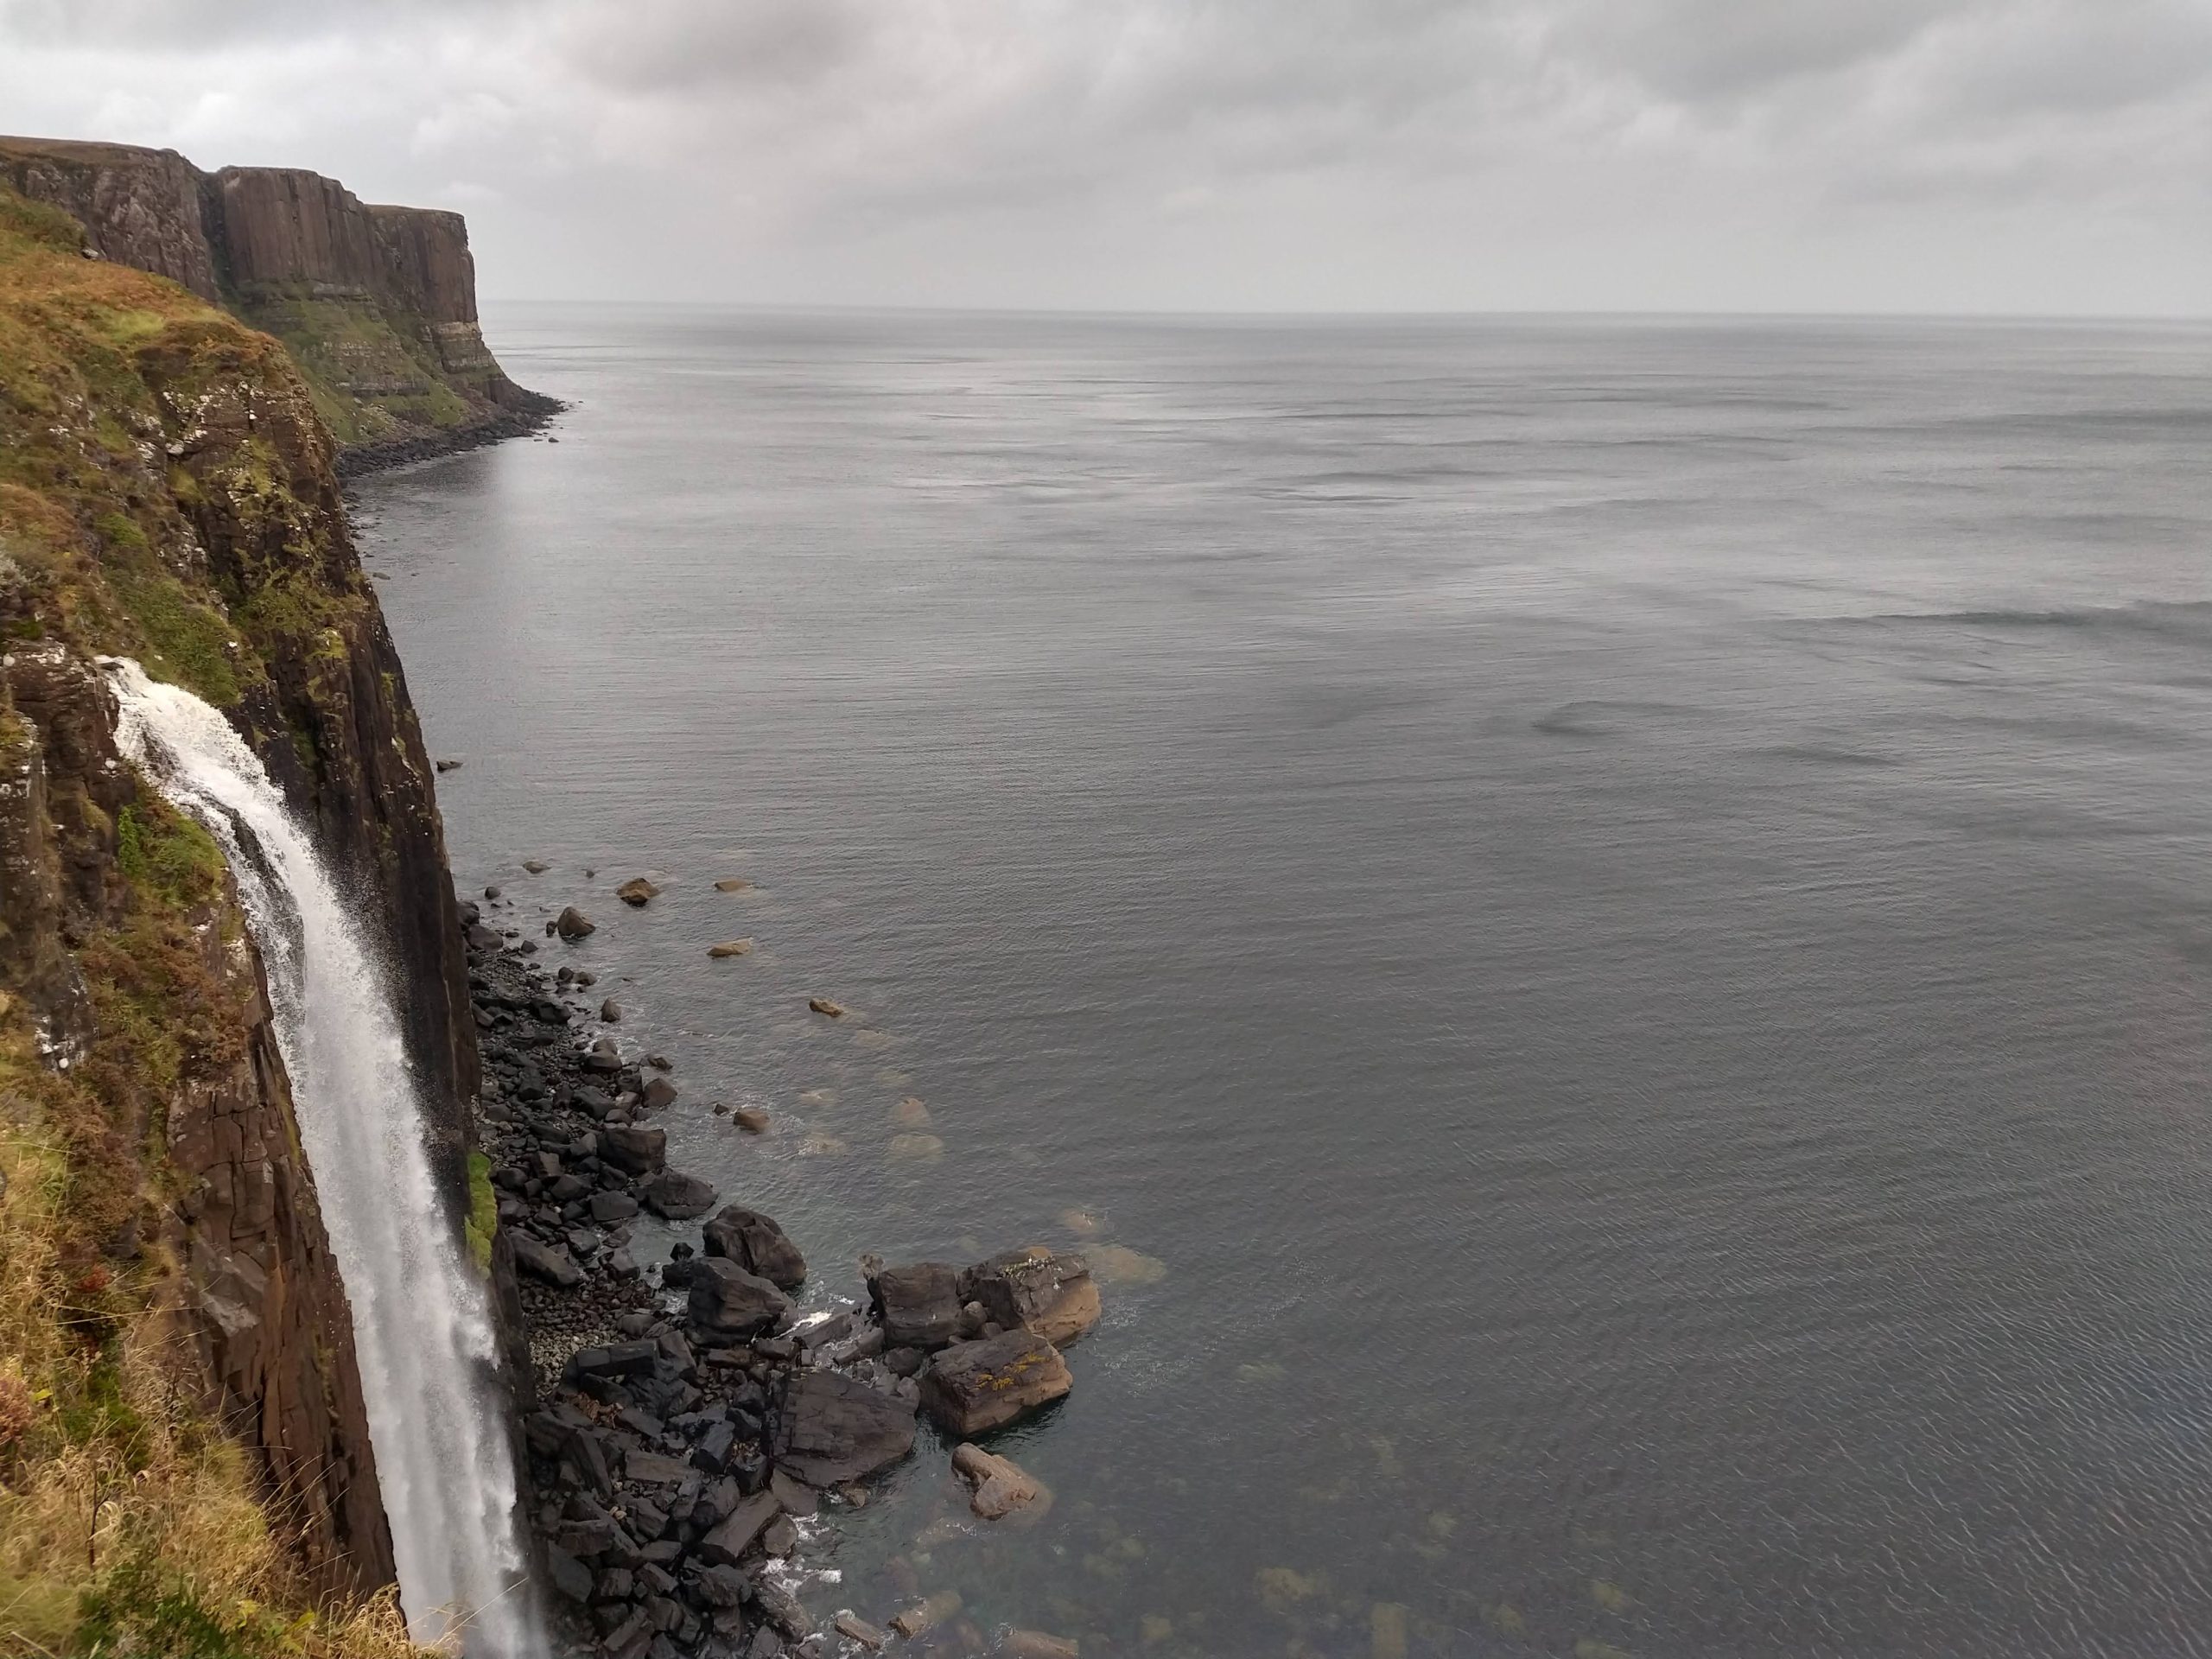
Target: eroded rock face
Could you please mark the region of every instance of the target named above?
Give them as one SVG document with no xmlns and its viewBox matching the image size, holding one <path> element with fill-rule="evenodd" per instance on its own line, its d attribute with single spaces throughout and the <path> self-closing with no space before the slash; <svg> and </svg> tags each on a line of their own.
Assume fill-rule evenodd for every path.
<svg viewBox="0 0 2212 1659">
<path fill-rule="evenodd" d="M 200 1363 L 210 1415 L 230 1425 L 260 1460 L 265 1486 L 293 1507 L 307 1562 L 327 1587 L 359 1590 L 391 1580 L 394 1567 L 353 1345 L 350 1306 L 325 1233 L 273 1025 L 262 967 L 228 884 L 207 900 L 188 932 L 206 1005 L 227 1015 L 227 1025 L 162 1103 L 162 1149 L 176 1200 L 150 1219 L 135 1213 L 116 1231 L 109 1253 L 128 1259 L 158 1243 L 181 1264 L 173 1317 Z M 128 811 L 150 810 L 112 747 L 113 702 L 95 667 L 49 645 L 0 656 L 0 707 L 12 707 L 11 743 L 0 743 L 0 983 L 41 1010 L 57 1063 L 83 1053 L 95 1034 L 74 947 L 122 915 L 129 896 L 117 861 L 114 823 Z"/>
<path fill-rule="evenodd" d="M 474 1131 L 465 1108 L 480 1081 L 465 951 L 426 755 L 399 662 L 345 524 L 332 439 L 300 374 L 275 342 L 137 272 L 69 257 L 73 303 L 10 320 L 62 334 L 105 305 L 161 318 L 95 388 L 37 416 L 0 407 L 0 446 L 40 464 L 23 478 L 67 480 L 56 523 L 100 524 L 35 582 L 0 579 L 0 639 L 13 642 L 0 669 L 1 992 L 44 1020 L 56 1070 L 99 1033 L 83 1020 L 87 959 L 137 887 L 123 867 L 118 826 L 127 806 L 156 810 L 112 752 L 113 709 L 92 658 L 100 650 L 146 648 L 99 618 L 132 614 L 105 587 L 133 547 L 149 552 L 215 641 L 194 670 L 194 687 L 219 702 L 359 898 L 400 984 L 404 1038 L 431 1108 L 425 1136 L 460 1228 Z M 205 901 L 190 932 L 209 1003 L 179 1035 L 190 1065 L 160 1113 L 168 1166 L 136 1235 L 178 1262 L 179 1318 L 203 1358 L 213 1407 L 245 1441 L 330 1583 L 387 1581 L 392 1571 L 352 1347 L 351 1319 L 328 1254 L 245 925 L 229 893 Z M 524 1388 L 511 1240 L 494 1241 L 491 1268 L 509 1379 Z M 63 158 L 91 167 L 93 214 L 111 156 Z M 0 143 L 0 168 L 22 165 L 19 148 Z M 102 221 L 125 238 L 130 213 Z"/>
<path fill-rule="evenodd" d="M 61 207 L 86 226 L 90 245 L 105 257 L 168 277 L 210 302 L 219 301 L 212 238 L 204 217 L 204 175 L 178 152 L 110 144 L 0 138 L 0 179 L 26 196 Z"/>
<path fill-rule="evenodd" d="M 921 1376 L 920 1406 L 945 1432 L 965 1438 L 982 1433 L 1012 1422 L 1065 1395 L 1072 1387 L 1072 1377 L 1057 1349 L 1030 1332 L 1014 1331 L 995 1337 L 955 1344 L 938 1354 Z"/>
<path fill-rule="evenodd" d="M 362 416 L 344 435 L 352 459 L 395 461 L 489 435 L 527 428 L 558 406 L 513 385 L 482 337 L 465 219 L 453 212 L 364 204 L 339 181 L 304 169 L 251 167 L 204 173 L 175 151 L 41 139 L 0 138 L 0 182 L 67 211 L 86 226 L 90 245 L 105 257 L 165 276 L 285 339 L 326 381 L 326 389 Z M 469 405 L 467 416 L 449 428 L 415 426 L 378 400 L 430 392 L 435 380 Z M 307 308 L 338 308 L 345 324 Z"/>
</svg>

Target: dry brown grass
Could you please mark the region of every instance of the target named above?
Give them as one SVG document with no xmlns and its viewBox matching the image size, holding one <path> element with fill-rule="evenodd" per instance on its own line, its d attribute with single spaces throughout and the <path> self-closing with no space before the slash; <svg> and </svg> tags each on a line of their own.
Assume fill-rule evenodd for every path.
<svg viewBox="0 0 2212 1659">
<path fill-rule="evenodd" d="M 54 1317 L 54 1274 L 61 1270 L 68 1176 L 59 1142 L 27 1114 L 25 1096 L 0 1085 L 0 1400 L 14 1399 L 16 1429 L 0 1446 L 0 1656 L 31 1659 L 94 1653 L 174 1659 L 418 1659 L 390 1595 L 359 1605 L 315 1607 L 291 1551 L 257 1498 L 245 1454 L 198 1411 L 187 1366 L 165 1340 L 172 1326 L 156 1299 L 131 1328 L 92 1349 Z"/>
<path fill-rule="evenodd" d="M 282 1514 L 262 1503 L 250 1458 L 206 1410 L 196 1352 L 175 1348 L 180 1274 L 157 1246 L 127 1262 L 102 1254 L 122 1224 L 163 1211 L 162 1116 L 185 1077 L 230 1058 L 242 1018 L 199 973 L 192 939 L 220 893 L 189 830 L 151 799 L 118 835 L 117 868 L 130 894 L 126 913 L 71 944 L 96 1017 L 91 1049 L 66 1073 L 44 1064 L 26 1010 L 0 995 L 0 1659 L 415 1659 L 390 1596 L 349 1606 L 318 1604 L 296 1560 Z M 57 639 L 83 652 L 124 649 L 215 694 L 259 667 L 208 596 L 170 573 L 162 552 L 188 542 L 179 491 L 199 488 L 146 446 L 162 429 L 148 365 L 156 353 L 173 379 L 207 354 L 213 377 L 283 377 L 282 350 L 158 278 L 77 255 L 79 234 L 65 218 L 0 189 L 0 541 L 18 585 L 7 639 Z M 13 726 L 0 695 L 0 738 Z"/>
</svg>

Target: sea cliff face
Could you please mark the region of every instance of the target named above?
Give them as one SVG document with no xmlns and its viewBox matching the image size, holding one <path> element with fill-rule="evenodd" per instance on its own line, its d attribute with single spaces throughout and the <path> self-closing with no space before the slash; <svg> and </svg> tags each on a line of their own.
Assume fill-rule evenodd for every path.
<svg viewBox="0 0 2212 1659">
<path fill-rule="evenodd" d="M 0 180 L 29 198 L 60 207 L 83 225 L 88 245 L 105 258 L 163 276 L 285 341 L 321 414 L 340 441 L 342 471 L 526 429 L 556 406 L 510 381 L 482 339 L 465 219 L 454 213 L 364 204 L 337 181 L 300 168 L 231 168 L 207 174 L 174 151 L 54 140 L 0 137 Z"/>
<path fill-rule="evenodd" d="M 37 1640 L 59 1652 L 83 1644 L 87 1618 L 124 1633 L 173 1591 L 217 1610 L 385 1585 L 393 1574 L 344 1289 L 331 1258 L 273 1030 L 259 959 L 215 845 L 119 760 L 100 655 L 128 654 L 226 710 L 378 923 L 405 1000 L 409 1043 L 439 1119 L 429 1127 L 446 1190 L 464 1206 L 477 1059 L 462 943 L 427 759 L 395 652 L 346 529 L 331 440 L 311 389 L 282 347 L 180 287 L 204 246 L 232 271 L 232 245 L 179 236 L 185 175 L 159 160 L 92 178 L 79 204 L 136 257 L 173 265 L 168 278 L 86 257 L 79 221 L 0 188 L 0 1232 L 20 1245 L 0 1274 L 0 1595 L 44 1611 Z M 353 276 L 365 250 L 402 249 L 393 289 L 461 312 L 458 226 L 360 212 L 337 243 L 245 238 L 255 270 L 296 272 L 310 258 Z M 194 1528 L 243 1490 L 260 1545 L 195 1551 Z M 512 1307 L 512 1255 L 500 1239 L 491 1270 Z M 90 1494 L 80 1521 L 67 1521 L 74 1481 Z"/>
</svg>

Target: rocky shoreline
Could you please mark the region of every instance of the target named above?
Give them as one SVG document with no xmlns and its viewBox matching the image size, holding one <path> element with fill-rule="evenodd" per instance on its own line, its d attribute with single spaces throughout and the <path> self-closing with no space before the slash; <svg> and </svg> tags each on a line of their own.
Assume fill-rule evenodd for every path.
<svg viewBox="0 0 2212 1659">
<path fill-rule="evenodd" d="M 1051 1494 L 1014 1464 L 966 1441 L 1050 1406 L 1073 1386 L 1060 1351 L 1097 1323 L 1099 1294 L 1082 1257 L 1016 1249 L 975 1264 L 860 1262 L 861 1297 L 801 1313 L 791 1298 L 810 1277 L 803 1254 L 779 1224 L 666 1164 L 664 1133 L 652 1122 L 680 1097 L 667 1057 L 626 1055 L 613 1033 L 620 1009 L 591 1002 L 592 974 L 546 967 L 517 909 L 493 888 L 460 907 L 483 1070 L 469 1232 L 480 1254 L 498 1242 L 513 1258 L 531 1376 L 516 1381 L 524 1414 L 525 1516 L 560 1653 L 594 1659 L 772 1659 L 781 1653 L 861 1655 L 895 1644 L 914 1651 L 1070 1659 L 1075 1643 L 1033 1630 L 986 1632 L 963 1612 L 958 1592 L 914 1585 L 900 1606 L 823 1608 L 802 1556 L 823 1522 L 868 1502 L 870 1480 L 909 1457 L 924 1418 L 957 1446 L 953 1463 L 985 1522 L 1041 1515 Z M 679 1240 L 665 1262 L 639 1262 L 629 1245 L 642 1212 L 700 1227 L 697 1244 Z M 545 941 L 583 937 L 593 925 L 573 907 L 543 927 Z"/>
<path fill-rule="evenodd" d="M 410 463 L 455 454 L 539 432 L 569 405 L 560 399 L 510 385 L 503 395 L 502 406 L 492 415 L 442 431 L 346 446 L 339 449 L 333 466 L 339 481 L 348 484 L 372 474 Z"/>
</svg>

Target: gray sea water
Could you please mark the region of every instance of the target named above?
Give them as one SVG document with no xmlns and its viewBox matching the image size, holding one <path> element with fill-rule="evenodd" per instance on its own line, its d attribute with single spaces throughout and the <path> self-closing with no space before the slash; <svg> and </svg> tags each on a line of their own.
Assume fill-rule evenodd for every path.
<svg viewBox="0 0 2212 1659">
<path fill-rule="evenodd" d="M 526 921 L 575 900 L 601 925 L 575 953 L 630 1010 L 622 1039 L 677 1060 L 671 1160 L 785 1221 L 830 1290 L 854 1291 L 861 1252 L 956 1259 L 1018 1243 L 1086 1245 L 1107 1278 L 1107 1322 L 1072 1353 L 1075 1395 L 1003 1446 L 1057 1491 L 1041 1525 L 992 1534 L 969 1522 L 932 1445 L 843 1528 L 812 1605 L 886 1616 L 908 1586 L 960 1589 L 975 1619 L 1076 1634 L 1090 1655 L 2147 1655 L 2212 1649 L 2212 328 L 1800 321 L 1191 321 L 509 308 L 490 332 L 518 380 L 576 401 L 556 432 L 366 484 L 365 539 L 433 749 L 456 872 L 519 896 Z M 773 1115 L 757 1141 L 708 1111 L 716 1099 Z M 634 913 L 610 889 L 645 871 L 666 892 Z"/>
</svg>

